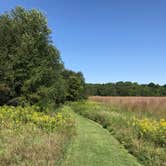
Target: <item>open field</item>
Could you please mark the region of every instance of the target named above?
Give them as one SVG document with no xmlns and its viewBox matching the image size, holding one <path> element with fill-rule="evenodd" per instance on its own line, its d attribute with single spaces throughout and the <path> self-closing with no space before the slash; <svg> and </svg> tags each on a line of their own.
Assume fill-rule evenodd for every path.
<svg viewBox="0 0 166 166">
<path fill-rule="evenodd" d="M 89 97 L 90 100 L 104 103 L 105 104 L 110 104 L 117 107 L 121 108 L 121 110 L 135 111 L 147 114 L 148 113 L 152 115 L 152 116 L 156 115 L 159 118 L 166 118 L 166 97 L 112 97 L 114 96 L 106 97 L 96 96 L 93 96 Z"/>
<path fill-rule="evenodd" d="M 71 102 L 66 105 L 52 111 L 47 108 L 44 112 L 40 112 L 40 107 L 36 106 L 17 107 L 9 106 L 4 106 L 0 107 L 0 163 L 4 165 L 61 165 L 70 166 L 85 165 L 89 166 L 96 165 L 116 165 L 137 165 L 142 164 L 146 166 L 166 166 L 166 120 L 164 115 L 165 111 L 165 105 L 164 98 L 152 98 L 148 98 L 139 100 L 135 98 L 129 98 L 125 98 L 125 102 L 117 97 L 110 101 L 102 97 L 91 97 L 90 100 Z M 85 118 L 75 114 L 74 112 L 85 117 Z M 98 123 L 98 124 L 88 120 L 88 119 L 92 120 Z M 147 103 L 143 105 L 140 103 Z M 156 113 L 154 108 L 156 108 Z"/>
<path fill-rule="evenodd" d="M 161 104 L 161 103 L 165 105 L 166 108 L 166 97 L 150 97 L 134 96 L 92 96 L 88 98 L 90 99 L 90 100 L 106 102 L 111 103 L 119 102 L 124 103 L 139 103 L 143 102 L 149 104 L 153 102 L 155 102 L 157 104 Z"/>
<path fill-rule="evenodd" d="M 164 102 L 166 98 L 145 98 L 137 97 L 139 98 L 129 97 L 90 97 L 91 101 L 77 102 L 72 104 L 73 110 L 81 115 L 90 119 L 100 124 L 112 134 L 128 151 L 130 153 L 136 157 L 140 163 L 146 166 L 166 166 L 166 122 L 165 115 L 166 111 L 165 102 Z"/>
<path fill-rule="evenodd" d="M 117 101 L 126 102 L 131 102 L 129 103 L 134 102 L 144 102 L 148 103 L 152 101 L 159 102 L 164 102 L 166 101 L 166 97 L 150 97 L 134 96 L 90 96 L 92 97 L 88 97 L 92 100 L 107 102 L 115 101 L 119 102 Z"/>
<path fill-rule="evenodd" d="M 40 108 L 36 106 L 17 107 L 9 106 L 4 106 L 0 107 L 0 165 L 6 166 L 27 165 L 39 165 L 43 166 L 46 165 L 51 166 L 55 165 L 68 166 L 76 166 L 80 165 L 93 166 L 105 164 L 103 165 L 108 166 L 122 166 L 126 165 L 130 166 L 139 166 L 137 159 L 130 154 L 124 148 L 114 137 L 109 134 L 109 132 L 96 123 L 86 118 L 84 118 L 76 114 L 72 110 L 72 108 L 77 112 L 73 104 L 70 105 L 74 107 L 67 106 L 63 106 L 52 112 L 46 109 L 45 112 L 40 112 Z M 86 108 L 84 111 L 87 112 Z"/>
</svg>

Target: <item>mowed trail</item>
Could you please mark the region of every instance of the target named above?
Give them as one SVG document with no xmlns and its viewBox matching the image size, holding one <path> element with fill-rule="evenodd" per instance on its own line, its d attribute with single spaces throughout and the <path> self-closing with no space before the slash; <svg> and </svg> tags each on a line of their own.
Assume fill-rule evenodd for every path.
<svg viewBox="0 0 166 166">
<path fill-rule="evenodd" d="M 109 132 L 96 123 L 80 116 L 78 115 L 74 115 L 76 116 L 77 124 L 77 134 L 75 138 L 71 144 L 70 144 L 68 149 L 64 160 L 62 164 L 62 166 L 140 166 L 140 165 L 135 158 L 126 151 L 123 146 L 120 145 L 116 139 L 112 136 L 111 136 Z"/>
</svg>

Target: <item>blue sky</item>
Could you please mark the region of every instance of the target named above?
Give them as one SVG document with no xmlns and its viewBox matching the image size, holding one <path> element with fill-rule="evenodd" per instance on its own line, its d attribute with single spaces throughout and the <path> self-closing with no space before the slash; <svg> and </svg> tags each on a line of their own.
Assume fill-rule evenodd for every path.
<svg viewBox="0 0 166 166">
<path fill-rule="evenodd" d="M 11 9 L 18 5 L 27 8 L 27 9 L 34 8 L 40 9 L 47 17 L 49 26 L 52 30 L 52 38 L 56 47 L 60 50 L 62 58 L 67 68 L 77 71 L 83 71 L 86 81 L 86 82 L 99 83 L 107 82 L 128 81 L 143 83 L 153 82 L 161 84 L 166 84 L 166 9 L 166 0 L 49 0 L 45 1 L 37 0 L 0 0 L 0 14 Z"/>
</svg>

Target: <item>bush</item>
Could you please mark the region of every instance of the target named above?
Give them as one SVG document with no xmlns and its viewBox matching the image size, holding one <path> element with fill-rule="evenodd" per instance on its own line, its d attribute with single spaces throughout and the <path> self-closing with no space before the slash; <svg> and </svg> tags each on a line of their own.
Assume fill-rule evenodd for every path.
<svg viewBox="0 0 166 166">
<path fill-rule="evenodd" d="M 11 96 L 10 95 L 10 88 L 5 84 L 0 84 L 0 105 L 2 105 L 8 102 Z"/>
</svg>

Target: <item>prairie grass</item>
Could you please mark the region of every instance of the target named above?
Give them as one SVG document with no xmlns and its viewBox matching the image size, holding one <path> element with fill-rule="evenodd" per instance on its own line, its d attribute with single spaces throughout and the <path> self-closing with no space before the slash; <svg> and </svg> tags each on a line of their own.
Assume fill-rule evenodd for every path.
<svg viewBox="0 0 166 166">
<path fill-rule="evenodd" d="M 120 108 L 121 111 L 134 111 L 134 112 L 144 116 L 145 114 L 150 115 L 152 115 L 152 117 L 159 118 L 166 118 L 166 97 L 105 97 L 97 96 L 93 96 L 88 98 L 92 101 L 95 101 L 110 105 Z"/>
</svg>

